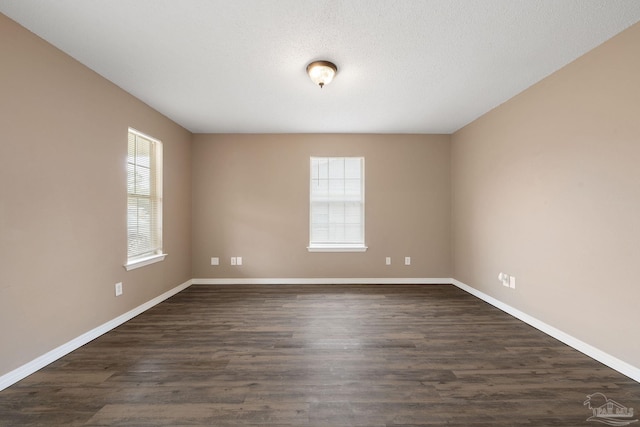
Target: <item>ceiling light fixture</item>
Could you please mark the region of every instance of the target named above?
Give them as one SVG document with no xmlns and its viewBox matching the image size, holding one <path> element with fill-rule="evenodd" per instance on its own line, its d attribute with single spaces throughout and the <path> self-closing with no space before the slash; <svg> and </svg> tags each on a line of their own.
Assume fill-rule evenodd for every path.
<svg viewBox="0 0 640 427">
<path fill-rule="evenodd" d="M 311 80 L 321 88 L 325 85 L 331 82 L 337 72 L 337 68 L 336 65 L 328 61 L 322 60 L 320 61 L 315 61 L 309 64 L 306 69 L 309 76 Z"/>
</svg>

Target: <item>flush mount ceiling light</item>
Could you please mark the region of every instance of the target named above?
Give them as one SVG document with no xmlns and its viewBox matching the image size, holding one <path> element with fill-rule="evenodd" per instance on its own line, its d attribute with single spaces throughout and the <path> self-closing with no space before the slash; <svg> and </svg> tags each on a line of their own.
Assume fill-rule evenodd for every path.
<svg viewBox="0 0 640 427">
<path fill-rule="evenodd" d="M 320 61 L 315 61 L 311 63 L 307 67 L 307 72 L 311 80 L 321 88 L 325 85 L 331 82 L 337 72 L 337 66 L 331 62 L 322 60 Z"/>
</svg>

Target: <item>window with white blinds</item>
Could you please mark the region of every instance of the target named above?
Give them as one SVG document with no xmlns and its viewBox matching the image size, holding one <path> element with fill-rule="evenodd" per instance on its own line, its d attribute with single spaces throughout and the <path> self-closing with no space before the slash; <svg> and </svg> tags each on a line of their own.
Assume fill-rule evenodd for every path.
<svg viewBox="0 0 640 427">
<path fill-rule="evenodd" d="M 127 213 L 128 256 L 127 269 L 134 268 L 164 259 L 162 251 L 162 142 L 129 128 L 128 137 L 127 178 L 127 190 L 128 194 Z"/>
<path fill-rule="evenodd" d="M 311 157 L 310 162 L 310 236 L 309 251 L 365 251 L 364 195 L 364 157 Z"/>
</svg>

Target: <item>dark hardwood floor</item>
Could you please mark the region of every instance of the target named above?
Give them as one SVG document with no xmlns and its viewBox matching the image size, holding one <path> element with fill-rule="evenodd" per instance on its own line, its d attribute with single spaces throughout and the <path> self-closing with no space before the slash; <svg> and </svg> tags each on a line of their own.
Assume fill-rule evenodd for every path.
<svg viewBox="0 0 640 427">
<path fill-rule="evenodd" d="M 593 414 L 583 403 L 589 394 L 600 392 L 624 406 L 640 409 L 640 384 L 618 373 L 458 289 L 450 285 L 406 286 L 282 286 L 193 286 L 0 393 L 0 426 L 83 426 L 242 426 L 563 426 L 604 425 L 586 420 Z"/>
</svg>

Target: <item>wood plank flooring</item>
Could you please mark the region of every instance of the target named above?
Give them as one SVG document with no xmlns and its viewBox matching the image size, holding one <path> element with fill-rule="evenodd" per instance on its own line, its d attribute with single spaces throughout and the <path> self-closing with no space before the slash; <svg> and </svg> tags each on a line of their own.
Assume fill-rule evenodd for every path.
<svg viewBox="0 0 640 427">
<path fill-rule="evenodd" d="M 599 391 L 622 405 L 640 410 L 640 384 L 608 368 L 451 285 L 404 286 L 193 286 L 0 393 L 0 426 L 440 426 L 582 426 L 603 424 L 586 421 L 593 414 L 583 403 L 588 395 Z"/>
</svg>

